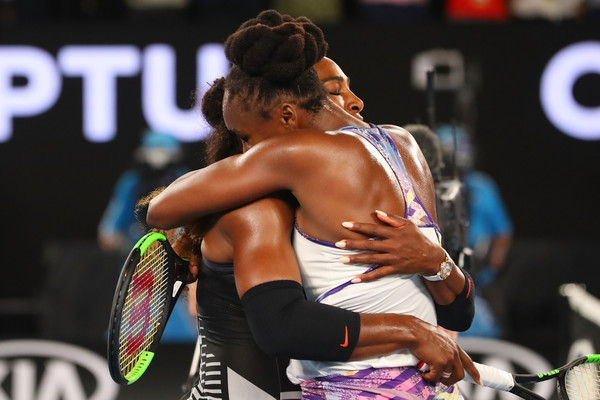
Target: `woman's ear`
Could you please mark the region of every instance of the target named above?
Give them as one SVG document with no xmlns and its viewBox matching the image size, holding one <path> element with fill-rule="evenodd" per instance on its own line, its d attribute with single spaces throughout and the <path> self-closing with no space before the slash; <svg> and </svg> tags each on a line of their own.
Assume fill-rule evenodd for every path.
<svg viewBox="0 0 600 400">
<path fill-rule="evenodd" d="M 280 107 L 279 112 L 279 116 L 280 120 L 285 127 L 289 129 L 298 129 L 298 117 L 297 113 L 296 106 L 290 103 L 283 103 Z"/>
</svg>

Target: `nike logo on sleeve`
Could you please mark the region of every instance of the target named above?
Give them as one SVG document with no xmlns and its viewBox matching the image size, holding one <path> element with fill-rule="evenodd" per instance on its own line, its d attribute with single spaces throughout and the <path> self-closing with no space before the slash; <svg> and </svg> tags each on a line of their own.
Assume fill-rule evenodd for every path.
<svg viewBox="0 0 600 400">
<path fill-rule="evenodd" d="M 348 329 L 346 325 L 345 327 L 345 339 L 344 343 L 341 343 L 340 346 L 343 347 L 347 347 L 348 345 Z"/>
</svg>

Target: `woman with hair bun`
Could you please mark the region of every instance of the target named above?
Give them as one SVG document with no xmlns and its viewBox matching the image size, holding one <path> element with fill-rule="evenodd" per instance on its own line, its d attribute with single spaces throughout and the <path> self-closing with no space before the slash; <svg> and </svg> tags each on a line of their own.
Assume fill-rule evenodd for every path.
<svg viewBox="0 0 600 400">
<path fill-rule="evenodd" d="M 353 117 L 328 100 L 312 66 L 325 55 L 326 43 L 320 30 L 309 21 L 267 12 L 244 25 L 226 41 L 226 54 L 234 65 L 225 83 L 223 115 L 228 129 L 242 139 L 246 152 L 242 155 L 230 157 L 178 179 L 151 202 L 147 218 L 149 225 L 162 228 L 181 226 L 202 216 L 235 207 L 279 191 L 290 192 L 298 203 L 295 215 L 294 246 L 309 299 L 347 309 L 351 313 L 331 321 L 321 312 L 310 315 L 314 323 L 301 326 L 286 324 L 291 311 L 303 298 L 300 276 L 238 287 L 246 313 L 256 315 L 250 327 L 261 348 L 281 354 L 291 344 L 278 342 L 270 336 L 273 330 L 288 329 L 285 334 L 292 345 L 297 338 L 314 345 L 290 351 L 298 360 L 293 361 L 287 373 L 294 382 L 301 382 L 304 398 L 320 399 L 333 392 L 345 399 L 362 398 L 363 394 L 394 393 L 387 398 L 432 398 L 440 393 L 454 390 L 436 382 L 452 385 L 464 376 L 464 368 L 476 376 L 471 360 L 436 324 L 435 304 L 450 304 L 463 289 L 466 279 L 439 245 L 439 232 L 435 223 L 433 184 L 424 160 L 410 134 L 402 130 L 387 132 Z M 345 264 L 356 254 L 344 249 L 344 242 L 336 242 L 338 237 L 347 236 L 348 217 L 376 221 L 373 211 L 378 208 L 390 210 L 411 220 L 421 234 L 430 238 L 429 253 L 420 256 L 434 262 L 418 263 L 404 274 L 366 283 L 351 284 L 354 277 L 375 266 Z M 257 265 L 281 256 L 275 251 L 252 260 Z M 422 374 L 415 368 L 421 359 L 432 368 Z M 393 353 L 384 357 L 374 357 L 373 345 L 380 354 Z M 332 337 L 331 342 L 323 344 L 323 337 Z M 314 309 L 302 308 L 300 312 L 311 313 Z M 361 235 L 352 232 L 352 238 L 361 239 Z M 295 290 L 294 296 L 282 295 Z"/>
</svg>

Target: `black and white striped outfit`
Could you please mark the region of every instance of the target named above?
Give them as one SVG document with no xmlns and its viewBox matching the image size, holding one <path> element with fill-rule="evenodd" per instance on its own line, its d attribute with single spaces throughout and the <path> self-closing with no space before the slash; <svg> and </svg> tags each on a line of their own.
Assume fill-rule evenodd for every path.
<svg viewBox="0 0 600 400">
<path fill-rule="evenodd" d="M 285 400 L 300 399 L 300 389 L 290 383 L 285 375 L 286 360 L 280 361 L 264 353 L 256 344 L 249 329 L 245 314 L 238 296 L 233 275 L 233 265 L 216 263 L 204 259 L 199 273 L 197 287 L 197 301 L 200 355 L 197 361 L 197 373 L 193 376 L 194 383 L 181 400 Z"/>
</svg>

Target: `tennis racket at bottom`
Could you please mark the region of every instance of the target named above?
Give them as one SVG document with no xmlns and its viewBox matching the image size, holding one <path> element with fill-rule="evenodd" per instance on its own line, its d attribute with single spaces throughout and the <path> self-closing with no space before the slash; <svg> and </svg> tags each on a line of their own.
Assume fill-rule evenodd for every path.
<svg viewBox="0 0 600 400">
<path fill-rule="evenodd" d="M 600 399 L 600 354 L 594 354 L 580 357 L 557 369 L 537 374 L 512 374 L 506 371 L 493 367 L 477 363 L 474 363 L 480 374 L 480 378 L 483 386 L 512 393 L 526 400 L 545 400 L 544 398 L 522 385 L 542 382 L 551 379 L 557 379 L 558 397 L 562 400 L 589 400 Z M 475 383 L 469 375 L 465 374 L 465 381 Z"/>
<path fill-rule="evenodd" d="M 120 384 L 131 384 L 140 378 L 151 362 L 171 312 L 184 286 L 182 278 L 174 276 L 177 270 L 182 275 L 188 268 L 188 262 L 176 255 L 163 233 L 151 232 L 140 239 L 126 260 L 121 272 L 114 295 L 108 331 L 108 362 L 110 373 L 114 381 Z"/>
</svg>

